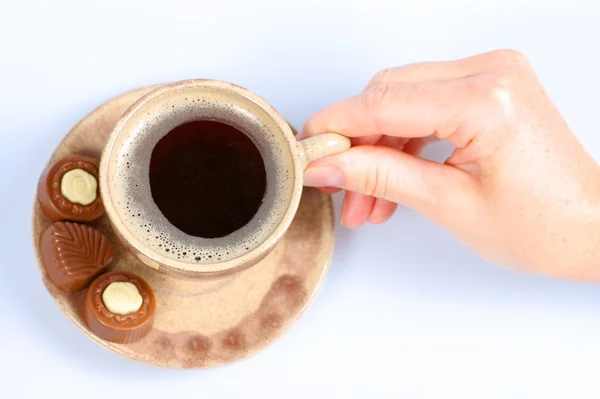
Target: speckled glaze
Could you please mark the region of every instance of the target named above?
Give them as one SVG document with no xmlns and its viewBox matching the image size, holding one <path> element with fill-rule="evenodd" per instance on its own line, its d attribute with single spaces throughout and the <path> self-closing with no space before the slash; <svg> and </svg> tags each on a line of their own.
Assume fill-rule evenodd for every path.
<svg viewBox="0 0 600 399">
<path fill-rule="evenodd" d="M 333 154 L 340 153 L 350 148 L 350 139 L 335 133 L 324 133 L 298 142 L 296 144 L 299 148 L 298 154 L 302 164 L 302 169 L 305 169 L 308 164 L 320 158 Z"/>
<path fill-rule="evenodd" d="M 48 277 L 41 262 L 39 244 L 41 234 L 51 223 L 36 201 L 34 206 L 32 236 L 40 273 L 48 291 L 65 314 L 85 335 L 104 348 L 131 359 L 160 367 L 177 368 L 199 368 L 212 367 L 243 359 L 258 352 L 285 332 L 311 303 L 322 283 L 330 264 L 334 240 L 332 203 L 330 197 L 314 189 L 304 189 L 297 213 L 288 230 L 265 258 L 252 267 L 217 279 L 205 280 L 183 280 L 160 273 L 144 264 L 121 244 L 115 235 L 106 214 L 90 224 L 104 234 L 114 246 L 114 258 L 107 271 L 131 272 L 143 278 L 153 288 L 156 299 L 156 313 L 153 327 L 144 338 L 129 344 L 117 344 L 101 340 L 84 325 L 82 318 L 82 307 L 86 290 L 68 294 L 57 289 Z M 87 116 L 68 133 L 51 156 L 49 163 L 71 154 L 79 154 L 98 158 L 115 123 L 130 105 L 153 88 L 149 87 L 127 93 L 106 103 Z"/>
<path fill-rule="evenodd" d="M 197 79 L 172 83 L 151 91 L 133 104 L 116 123 L 115 127 L 109 136 L 101 158 L 99 176 L 99 185 L 103 203 L 114 230 L 123 243 L 145 264 L 163 273 L 182 278 L 195 279 L 213 278 L 240 271 L 254 265 L 270 253 L 289 227 L 298 208 L 303 191 L 303 172 L 308 163 L 319 158 L 347 150 L 350 146 L 350 139 L 337 133 L 328 133 L 297 142 L 291 128 L 282 116 L 264 99 L 248 90 L 232 83 L 213 80 Z M 281 141 L 269 145 L 273 147 L 285 148 L 292 155 L 288 161 L 281 158 L 279 168 L 293 170 L 293 178 L 286 180 L 284 189 L 275 189 L 285 192 L 290 191 L 289 202 L 285 207 L 281 218 L 269 234 L 261 239 L 257 246 L 232 259 L 202 264 L 184 259 L 179 260 L 171 257 L 149 244 L 127 224 L 122 217 L 126 205 L 118 201 L 113 191 L 121 190 L 111 183 L 111 178 L 118 170 L 119 152 L 125 137 L 140 134 L 139 125 L 147 122 L 150 114 L 149 110 L 157 104 L 170 104 L 173 99 L 185 96 L 186 101 L 199 93 L 215 103 L 238 102 L 245 112 L 266 115 L 261 121 L 273 131 L 281 132 Z"/>
</svg>

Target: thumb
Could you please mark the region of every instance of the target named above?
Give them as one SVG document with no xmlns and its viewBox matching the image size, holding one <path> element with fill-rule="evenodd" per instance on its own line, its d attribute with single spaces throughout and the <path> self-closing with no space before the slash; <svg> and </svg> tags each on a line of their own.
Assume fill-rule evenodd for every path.
<svg viewBox="0 0 600 399">
<path fill-rule="evenodd" d="M 375 146 L 357 146 L 339 154 L 320 159 L 310 164 L 304 174 L 304 185 L 318 187 L 337 187 L 398 203 L 430 216 L 447 211 L 456 212 L 473 199 L 475 192 L 475 180 L 467 173 L 454 167 L 419 158 L 389 147 Z"/>
</svg>

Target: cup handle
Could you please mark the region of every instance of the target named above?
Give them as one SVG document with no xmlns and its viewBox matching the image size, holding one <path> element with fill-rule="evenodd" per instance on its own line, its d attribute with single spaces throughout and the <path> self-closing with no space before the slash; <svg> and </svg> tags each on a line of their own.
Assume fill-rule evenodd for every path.
<svg viewBox="0 0 600 399">
<path fill-rule="evenodd" d="M 306 169 L 307 165 L 313 161 L 326 156 L 343 152 L 350 148 L 351 144 L 350 139 L 337 133 L 324 133 L 300 141 L 297 143 L 302 161 L 303 165 L 303 169 Z"/>
</svg>

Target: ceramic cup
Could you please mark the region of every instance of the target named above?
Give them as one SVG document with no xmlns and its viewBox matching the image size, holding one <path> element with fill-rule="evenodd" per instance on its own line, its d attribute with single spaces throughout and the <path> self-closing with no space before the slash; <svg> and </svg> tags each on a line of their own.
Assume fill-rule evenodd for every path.
<svg viewBox="0 0 600 399">
<path fill-rule="evenodd" d="M 262 98 L 246 89 L 230 83 L 211 80 L 188 80 L 159 87 L 142 97 L 128 109 L 116 124 L 101 157 L 99 183 L 103 203 L 114 230 L 121 240 L 143 263 L 164 273 L 185 278 L 204 278 L 224 275 L 252 266 L 266 256 L 290 226 L 300 202 L 303 186 L 303 172 L 308 163 L 321 157 L 344 151 L 350 147 L 349 139 L 336 133 L 327 133 L 298 142 L 284 118 Z M 211 120 L 229 124 L 249 136 L 259 150 L 265 164 L 267 180 L 263 201 L 254 217 L 243 227 L 224 237 L 218 238 L 204 238 L 191 236 L 179 230 L 166 219 L 153 201 L 150 189 L 149 170 L 151 153 L 157 142 L 175 127 L 194 120 Z"/>
</svg>

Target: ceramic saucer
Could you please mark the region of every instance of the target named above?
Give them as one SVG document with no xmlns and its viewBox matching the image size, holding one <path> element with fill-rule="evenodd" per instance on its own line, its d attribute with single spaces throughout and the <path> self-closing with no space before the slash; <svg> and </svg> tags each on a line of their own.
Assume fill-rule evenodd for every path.
<svg viewBox="0 0 600 399">
<path fill-rule="evenodd" d="M 217 366 L 246 358 L 260 351 L 279 337 L 294 323 L 313 300 L 324 279 L 330 264 L 334 241 L 334 216 L 331 198 L 317 190 L 305 189 L 296 217 L 284 237 L 267 257 L 256 265 L 233 275 L 216 280 L 194 281 L 176 279 L 159 273 L 141 263 L 122 246 L 113 232 L 106 214 L 91 225 L 107 236 L 114 247 L 115 254 L 109 269 L 132 272 L 144 278 L 155 291 L 157 308 L 153 329 L 142 340 L 129 344 L 116 344 L 102 340 L 93 334 L 82 321 L 81 313 L 84 291 L 69 295 L 57 289 L 49 279 L 41 262 L 38 245 L 41 232 L 52 222 L 43 214 L 36 201 L 33 212 L 33 242 L 39 269 L 47 290 L 64 313 L 84 334 L 103 347 L 127 358 L 157 366 L 173 368 L 200 368 Z M 105 103 L 81 120 L 63 139 L 50 157 L 49 163 L 71 154 L 79 154 L 99 158 L 109 134 L 121 114 L 134 102 L 156 86 L 126 93 Z"/>
</svg>

